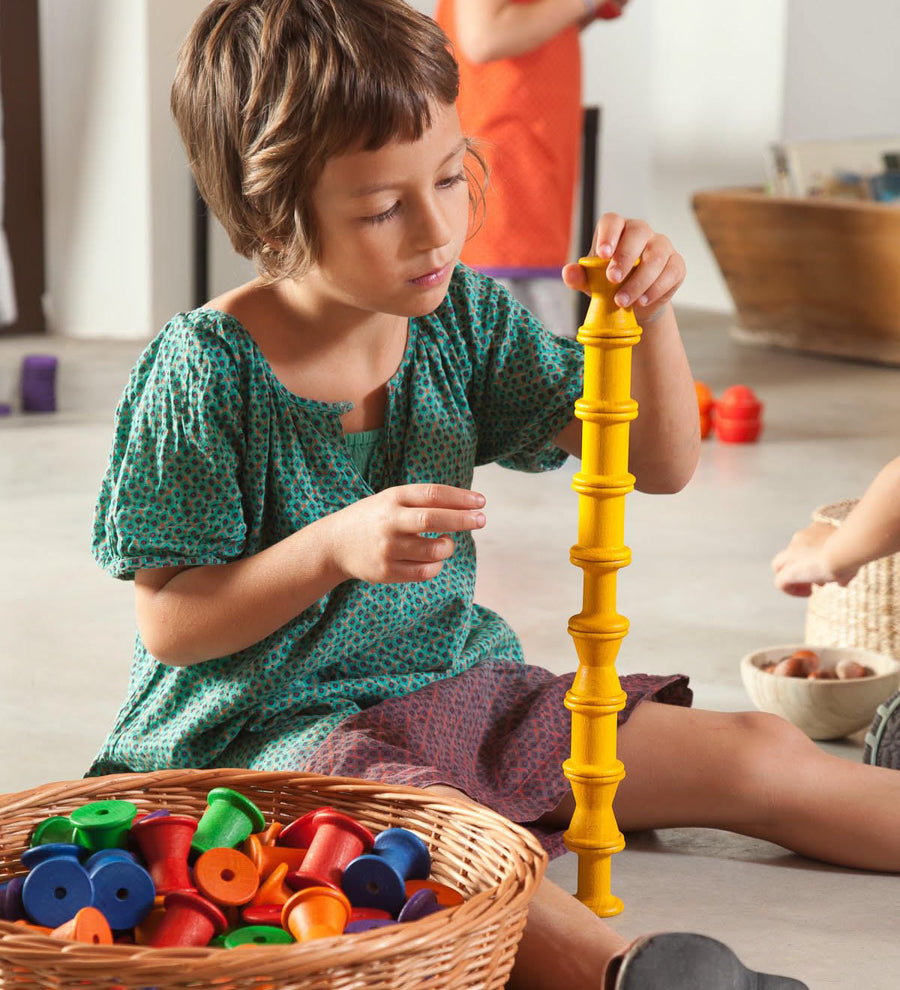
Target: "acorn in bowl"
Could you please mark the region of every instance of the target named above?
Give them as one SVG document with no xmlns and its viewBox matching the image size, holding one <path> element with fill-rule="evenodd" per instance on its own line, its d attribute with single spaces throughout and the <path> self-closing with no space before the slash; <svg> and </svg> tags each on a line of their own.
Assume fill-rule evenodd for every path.
<svg viewBox="0 0 900 990">
<path fill-rule="evenodd" d="M 759 710 L 779 715 L 797 726 L 811 738 L 818 740 L 842 738 L 869 726 L 878 706 L 895 692 L 900 684 L 900 662 L 890 656 L 855 647 L 827 647 L 800 644 L 771 647 L 748 654 L 741 661 L 740 667 L 743 683 L 754 704 Z"/>
</svg>

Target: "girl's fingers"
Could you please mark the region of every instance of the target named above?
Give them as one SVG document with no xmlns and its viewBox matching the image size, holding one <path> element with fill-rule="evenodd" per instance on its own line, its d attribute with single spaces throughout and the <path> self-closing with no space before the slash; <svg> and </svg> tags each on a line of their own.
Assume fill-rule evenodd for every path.
<svg viewBox="0 0 900 990">
<path fill-rule="evenodd" d="M 394 493 L 398 504 L 390 523 L 390 529 L 397 534 L 447 533 L 468 531 L 481 528 L 485 523 L 485 516 L 482 508 L 485 503 L 484 496 L 477 492 L 445 485 L 402 485 Z"/>
<path fill-rule="evenodd" d="M 611 282 L 622 282 L 632 274 L 636 262 L 642 259 L 642 255 L 653 240 L 663 241 L 668 240 L 655 234 L 645 222 L 635 220 L 626 222 L 613 252 L 607 274 Z M 648 249 L 648 259 L 653 260 Z"/>
<path fill-rule="evenodd" d="M 485 526 L 485 514 L 479 510 L 464 510 L 417 508 L 404 508 L 398 516 L 395 525 L 395 533 L 414 535 L 428 533 L 443 534 L 476 530 Z"/>
<path fill-rule="evenodd" d="M 610 259 L 606 275 L 612 283 L 620 286 L 615 298 L 616 304 L 623 307 L 634 306 L 656 310 L 669 301 L 683 282 L 685 271 L 684 260 L 673 248 L 668 238 L 655 233 L 643 220 L 628 220 L 617 214 L 609 213 L 602 216 L 596 226 L 591 250 L 595 256 Z M 570 288 L 588 292 L 586 277 L 579 265 L 566 265 L 562 273 L 565 284 Z"/>
<path fill-rule="evenodd" d="M 633 305 L 641 299 L 644 305 L 652 301 L 666 289 L 657 285 L 665 270 L 666 262 L 652 257 L 647 260 L 643 260 L 637 267 L 633 267 L 627 277 L 621 280 L 621 285 L 615 296 L 616 305 L 623 306 Z"/>
<path fill-rule="evenodd" d="M 570 289 L 583 292 L 589 294 L 587 279 L 584 269 L 578 263 L 572 263 L 564 266 L 562 270 L 562 278 L 565 285 Z"/>
<path fill-rule="evenodd" d="M 397 583 L 409 583 L 430 580 L 439 574 L 443 565 L 443 561 L 432 563 L 423 563 L 412 561 L 400 561 L 394 563 L 389 581 Z"/>
<path fill-rule="evenodd" d="M 625 218 L 615 213 L 607 213 L 602 216 L 596 225 L 592 242 L 591 253 L 603 258 L 611 258 L 617 250 L 626 222 Z"/>
<path fill-rule="evenodd" d="M 447 485 L 435 484 L 411 484 L 402 486 L 394 490 L 398 503 L 403 506 L 426 509 L 478 509 L 485 505 L 485 497 L 480 493 Z"/>
<path fill-rule="evenodd" d="M 440 537 L 403 537 L 398 539 L 393 548 L 393 555 L 397 564 L 417 564 L 441 562 L 452 557 L 455 551 L 455 542 L 448 536 Z"/>
<path fill-rule="evenodd" d="M 664 261 L 661 268 L 657 259 L 641 262 L 616 295 L 616 304 L 620 306 L 636 306 L 657 309 L 672 298 L 681 286 L 684 279 L 684 263 L 679 255 L 673 255 Z"/>
</svg>

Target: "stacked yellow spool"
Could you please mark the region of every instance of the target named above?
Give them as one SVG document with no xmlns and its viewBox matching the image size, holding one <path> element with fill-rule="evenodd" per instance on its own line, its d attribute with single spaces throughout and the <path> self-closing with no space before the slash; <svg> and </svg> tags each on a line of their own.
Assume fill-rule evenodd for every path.
<svg viewBox="0 0 900 990">
<path fill-rule="evenodd" d="M 629 424 L 638 414 L 637 404 L 630 396 L 632 347 L 640 341 L 641 331 L 631 309 L 618 308 L 612 300 L 618 288 L 607 281 L 605 258 L 581 258 L 591 292 L 591 303 L 577 339 L 584 344 L 585 357 L 583 397 L 576 402 L 575 413 L 583 422 L 582 465 L 572 484 L 579 497 L 578 542 L 571 550 L 571 562 L 583 570 L 583 609 L 570 619 L 568 629 L 575 643 L 580 665 L 565 702 L 572 713 L 572 751 L 563 768 L 574 793 L 576 808 L 565 838 L 567 847 L 578 855 L 578 884 L 576 896 L 600 917 L 615 915 L 622 910 L 622 901 L 611 893 L 610 857 L 626 844 L 614 817 L 613 798 L 625 771 L 616 754 L 617 715 L 627 701 L 614 667 L 619 647 L 628 630 L 628 620 L 616 611 L 617 571 L 631 562 L 631 553 L 624 543 L 624 498 L 633 488 L 635 479 L 628 471 Z"/>
</svg>

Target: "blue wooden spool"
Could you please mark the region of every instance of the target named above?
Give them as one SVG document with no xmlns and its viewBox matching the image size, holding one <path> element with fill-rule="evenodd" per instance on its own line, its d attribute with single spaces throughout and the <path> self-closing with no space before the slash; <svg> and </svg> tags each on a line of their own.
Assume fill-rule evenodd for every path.
<svg viewBox="0 0 900 990">
<path fill-rule="evenodd" d="M 380 908 L 396 916 L 406 902 L 405 883 L 407 879 L 426 879 L 431 869 L 431 857 L 425 842 L 411 831 L 401 828 L 394 828 L 383 831 L 376 837 L 372 853 L 359 856 L 344 869 L 341 882 L 343 890 L 354 906 Z"/>
<path fill-rule="evenodd" d="M 93 886 L 87 872 L 79 860 L 84 851 L 79 845 L 64 843 L 50 843 L 24 850 L 20 858 L 29 871 L 22 886 L 22 902 L 27 917 L 35 924 L 55 928 L 70 920 L 80 909 L 91 905 L 93 898 Z"/>
<path fill-rule="evenodd" d="M 98 909 L 106 918 L 111 929 L 118 931 L 133 928 L 147 916 L 153 907 L 156 890 L 149 873 L 137 861 L 132 853 L 119 849 L 104 849 L 93 854 L 84 865 L 91 880 L 94 892 L 92 906 Z"/>
</svg>

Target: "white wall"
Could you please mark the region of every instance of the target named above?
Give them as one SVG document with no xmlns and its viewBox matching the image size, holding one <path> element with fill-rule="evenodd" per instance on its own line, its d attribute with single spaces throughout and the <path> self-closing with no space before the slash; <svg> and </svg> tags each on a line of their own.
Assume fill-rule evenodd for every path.
<svg viewBox="0 0 900 990">
<path fill-rule="evenodd" d="M 178 49 L 206 0 L 145 0 L 148 6 L 148 114 L 150 123 L 151 143 L 149 151 L 151 220 L 150 281 L 152 294 L 147 335 L 161 327 L 174 313 L 193 306 L 193 253 L 191 215 L 193 207 L 193 187 L 185 156 L 169 106 L 169 96 Z"/>
<path fill-rule="evenodd" d="M 45 178 L 47 311 L 49 328 L 74 336 L 127 336 L 147 326 L 151 300 L 149 224 L 150 205 L 149 128 L 146 94 L 147 85 L 146 10 L 142 2 L 114 0 L 41 0 L 42 98 Z"/>
<path fill-rule="evenodd" d="M 204 0 L 40 0 L 43 129 L 46 202 L 47 286 L 46 306 L 50 330 L 74 337 L 147 337 L 175 311 L 188 304 L 191 281 L 190 179 L 167 103 L 177 48 Z"/>
<path fill-rule="evenodd" d="M 900 136 L 900 6 L 896 0 L 866 0 L 850 7 L 842 0 L 788 0 L 788 42 L 786 66 L 783 132 L 785 138 L 797 140 Z"/>
<path fill-rule="evenodd" d="M 619 21 L 597 24 L 584 34 L 585 101 L 602 106 L 600 207 L 646 218 L 669 235 L 688 260 L 688 278 L 678 298 L 685 304 L 728 310 L 732 302 L 691 211 L 690 196 L 701 188 L 761 183 L 764 145 L 781 137 L 842 137 L 899 133 L 900 64 L 894 39 L 900 36 L 900 5 L 894 0 L 867 0 L 849 14 L 836 0 L 770 0 L 757 4 L 724 4 L 719 0 L 633 0 Z M 58 332 L 76 336 L 150 336 L 172 312 L 192 305 L 190 186 L 179 143 L 167 109 L 175 50 L 205 0 L 40 0 L 44 120 L 49 323 Z M 216 223 L 212 243 L 211 290 L 213 295 L 253 275 L 252 265 L 236 256 Z M 432 14 L 435 0 L 413 0 L 419 9 Z"/>
<path fill-rule="evenodd" d="M 713 256 L 695 220 L 690 197 L 699 189 L 763 184 L 762 150 L 780 134 L 783 94 L 786 12 L 784 0 L 766 0 L 762 3 L 723 3 L 710 0 L 654 0 L 652 43 L 640 68 L 651 75 L 650 116 L 636 125 L 647 132 L 650 149 L 650 217 L 654 226 L 668 234 L 687 261 L 688 276 L 678 296 L 680 303 L 727 311 L 733 306 Z"/>
</svg>

